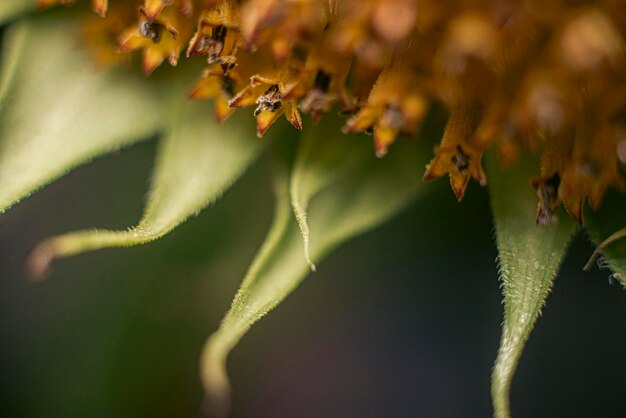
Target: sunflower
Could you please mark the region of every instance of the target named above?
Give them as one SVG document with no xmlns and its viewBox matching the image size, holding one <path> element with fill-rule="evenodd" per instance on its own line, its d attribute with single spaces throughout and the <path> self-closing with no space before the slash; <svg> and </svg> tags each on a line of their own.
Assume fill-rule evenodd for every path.
<svg viewBox="0 0 626 418">
<path fill-rule="evenodd" d="M 218 330 L 209 337 L 200 360 L 201 379 L 211 414 L 226 415 L 231 392 L 226 370 L 226 357 L 254 323 L 278 305 L 337 245 L 388 220 L 417 199 L 427 204 L 432 180 L 448 176 L 454 197 L 461 202 L 472 179 L 489 190 L 505 309 L 501 341 L 491 379 L 495 417 L 510 417 L 509 394 L 513 376 L 526 342 L 544 304 L 573 234 L 584 230 L 598 246 L 585 268 L 592 268 L 598 255 L 626 287 L 626 225 L 623 194 L 626 153 L 626 7 L 619 2 L 529 1 L 328 0 L 93 0 L 91 6 L 67 0 L 2 0 L 0 22 L 5 24 L 0 80 L 0 212 L 4 212 L 35 191 L 89 160 L 146 138 L 159 137 L 159 149 L 143 216 L 137 225 L 127 230 L 85 230 L 48 238 L 34 249 L 26 264 L 34 279 L 49 277 L 53 260 L 103 248 L 133 246 L 157 240 L 222 196 L 264 152 L 272 155 L 275 200 L 274 221 Z"/>
</svg>

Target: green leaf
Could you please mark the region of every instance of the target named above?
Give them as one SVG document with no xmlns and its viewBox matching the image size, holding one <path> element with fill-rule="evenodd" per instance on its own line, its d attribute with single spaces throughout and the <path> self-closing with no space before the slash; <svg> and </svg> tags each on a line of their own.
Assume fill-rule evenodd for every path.
<svg viewBox="0 0 626 418">
<path fill-rule="evenodd" d="M 3 0 L 0 3 L 0 26 L 36 8 L 36 0 Z"/>
<path fill-rule="evenodd" d="M 38 246 L 30 260 L 31 269 L 36 278 L 45 275 L 48 266 L 54 258 L 65 257 L 100 248 L 131 246 L 146 243 L 161 237 L 220 197 L 243 173 L 260 153 L 264 146 L 264 142 L 258 141 L 252 129 L 253 125 L 245 113 L 236 114 L 219 127 L 211 114 L 211 107 L 204 103 L 190 102 L 185 99 L 184 90 L 176 91 L 178 99 L 172 112 L 172 120 L 168 134 L 162 141 L 158 152 L 153 180 L 143 217 L 135 228 L 124 231 L 96 230 L 79 231 L 51 238 Z"/>
<path fill-rule="evenodd" d="M 491 388 L 494 407 L 494 417 L 499 418 L 510 418 L 510 386 L 525 345 L 550 291 L 559 267 L 575 228 L 574 222 L 561 211 L 556 224 L 546 226 L 536 225 L 535 220 L 537 199 L 529 180 L 538 173 L 538 165 L 530 163 L 528 159 L 507 170 L 501 170 L 492 154 L 488 160 L 491 204 L 493 212 L 504 301 L 504 319 L 499 351 L 493 371 Z"/>
<path fill-rule="evenodd" d="M 120 70 L 96 70 L 85 51 L 78 46 L 75 22 L 48 16 L 28 20 L 8 28 L 0 76 L 0 214 L 21 199 L 75 167 L 100 155 L 153 135 L 159 130 L 161 120 L 159 97 L 144 78 L 130 75 Z"/>
<path fill-rule="evenodd" d="M 585 225 L 592 239 L 598 246 L 596 250 L 585 267 L 587 269 L 591 268 L 596 257 L 602 254 L 604 260 L 608 266 L 614 273 L 614 277 L 621 281 L 622 284 L 626 289 L 626 198 L 623 193 L 611 192 L 604 198 L 602 205 L 596 212 L 588 208 L 585 212 Z"/>
<path fill-rule="evenodd" d="M 279 171 L 276 182 L 276 201 L 275 218 L 264 243 L 247 273 L 230 309 L 217 332 L 210 337 L 203 351 L 201 370 L 204 385 L 215 413 L 224 414 L 228 406 L 230 389 L 225 364 L 228 354 L 253 324 L 265 315 L 293 291 L 310 272 L 309 266 L 301 251 L 302 245 L 298 223 L 291 214 L 290 203 L 290 189 L 286 173 Z M 311 202 L 308 214 L 311 236 L 311 256 L 318 261 L 341 243 L 382 223 L 403 208 L 417 195 L 424 196 L 427 186 L 420 183 L 421 170 L 430 154 L 430 147 L 407 142 L 396 144 L 388 156 L 381 160 L 377 159 L 365 141 L 352 138 L 353 147 L 367 146 L 369 157 L 347 175 L 318 193 Z M 336 139 L 316 134 L 320 141 Z M 311 127 L 317 134 L 322 128 Z"/>
<path fill-rule="evenodd" d="M 310 231 L 308 223 L 308 207 L 311 200 L 316 194 L 342 176 L 354 169 L 357 165 L 371 154 L 371 149 L 363 146 L 355 147 L 355 138 L 345 135 L 331 135 L 331 139 L 327 139 L 329 132 L 338 132 L 340 128 L 335 125 L 322 128 L 326 131 L 320 134 L 319 130 L 306 130 L 299 146 L 291 176 L 289 190 L 292 207 L 302 235 L 304 247 L 304 255 L 312 270 L 316 269 L 310 253 Z"/>
</svg>

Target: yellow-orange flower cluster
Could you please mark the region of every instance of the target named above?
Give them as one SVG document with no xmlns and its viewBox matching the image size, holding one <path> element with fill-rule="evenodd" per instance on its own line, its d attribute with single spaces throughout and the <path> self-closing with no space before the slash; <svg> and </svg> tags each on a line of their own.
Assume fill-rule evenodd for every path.
<svg viewBox="0 0 626 418">
<path fill-rule="evenodd" d="M 349 116 L 343 131 L 373 134 L 376 154 L 382 157 L 398 135 L 415 133 L 433 101 L 447 106 L 450 116 L 440 145 L 423 178 L 432 179 L 448 174 L 457 199 L 462 198 L 470 177 L 485 185 L 487 180 L 481 165 L 482 154 L 495 145 L 504 164 L 514 159 L 522 148 L 542 150 L 541 172 L 534 183 L 539 198 L 537 222 L 550 223 L 560 203 L 580 223 L 584 200 L 597 207 L 608 187 L 622 187 L 620 165 L 626 164 L 626 2 L 619 0 L 578 1 L 558 0 L 456 0 L 118 0 L 93 0 L 93 9 L 107 19 L 87 25 L 87 38 L 99 47 L 114 42 L 114 48 L 98 48 L 101 61 L 117 60 L 111 52 L 143 51 L 144 70 L 149 74 L 165 60 L 175 66 L 181 55 L 204 57 L 208 66 L 189 98 L 215 100 L 218 120 L 224 120 L 235 108 L 255 106 L 258 135 L 262 135 L 283 114 L 296 129 L 302 129 L 301 111 L 310 114 L 313 122 L 334 109 Z M 42 7 L 68 0 L 41 0 Z"/>
</svg>

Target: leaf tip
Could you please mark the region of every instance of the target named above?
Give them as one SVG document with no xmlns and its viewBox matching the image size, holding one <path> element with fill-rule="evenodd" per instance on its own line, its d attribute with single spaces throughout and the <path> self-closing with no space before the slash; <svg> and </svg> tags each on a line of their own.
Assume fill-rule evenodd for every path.
<svg viewBox="0 0 626 418">
<path fill-rule="evenodd" d="M 228 416 L 230 410 L 231 392 L 231 386 L 227 374 L 225 361 L 226 355 L 220 350 L 216 349 L 216 341 L 213 336 L 206 344 L 201 357 L 200 373 L 205 395 L 203 405 L 204 412 L 206 416 L 214 418 L 222 418 Z"/>
<path fill-rule="evenodd" d="M 45 280 L 50 276 L 52 263 L 55 258 L 57 252 L 53 243 L 53 241 L 47 240 L 37 245 L 28 257 L 25 265 L 27 276 L 31 281 L 38 282 Z"/>
<path fill-rule="evenodd" d="M 223 394 L 218 396 L 215 392 L 206 392 L 202 407 L 204 416 L 212 418 L 225 418 L 229 416 L 230 403 L 229 394 L 225 395 Z"/>
<path fill-rule="evenodd" d="M 614 242 L 621 239 L 626 238 L 626 227 L 612 234 L 598 245 L 583 268 L 584 271 L 590 271 L 592 268 L 594 263 L 598 258 L 603 250 L 608 246 Z"/>
</svg>

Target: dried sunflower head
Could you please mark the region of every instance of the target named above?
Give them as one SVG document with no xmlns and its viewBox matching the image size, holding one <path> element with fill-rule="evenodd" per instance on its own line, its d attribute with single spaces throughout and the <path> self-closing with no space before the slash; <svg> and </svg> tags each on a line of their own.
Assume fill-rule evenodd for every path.
<svg viewBox="0 0 626 418">
<path fill-rule="evenodd" d="M 97 16 L 82 13 L 80 4 L 20 20 L 7 29 L 0 90 L 0 209 L 5 210 L 37 188 L 92 157 L 150 135 L 162 135 L 162 144 L 145 213 L 137 227 L 127 231 L 84 231 L 51 238 L 35 250 L 28 264 L 36 277 L 45 276 L 53 259 L 99 248 L 135 245 L 157 239 L 219 197 L 267 147 L 276 154 L 276 221 L 219 330 L 209 339 L 202 360 L 202 381 L 216 411 L 222 409 L 229 392 L 224 362 L 229 352 L 254 322 L 280 302 L 333 246 L 389 218 L 413 198 L 422 195 L 420 182 L 448 175 L 456 199 L 462 200 L 470 179 L 490 188 L 506 308 L 502 341 L 492 383 L 496 417 L 509 417 L 508 391 L 520 353 L 543 304 L 575 226 L 559 207 L 596 239 L 616 274 L 623 280 L 625 255 L 615 244 L 624 234 L 623 229 L 609 235 L 597 213 L 608 189 L 622 190 L 626 162 L 625 9 L 619 2 L 512 1 L 342 0 L 184 0 L 92 1 Z M 444 110 L 448 117 L 433 156 L 420 128 Z M 31 6 L 12 0 L 0 9 L 0 21 L 12 20 Z M 283 116 L 302 136 L 296 144 L 278 145 L 287 133 L 285 126 L 271 127 Z M 246 127 L 254 116 L 257 136 L 277 139 L 251 140 Z M 147 79 L 123 65 L 138 59 Z M 41 9 L 72 1 L 39 0 Z M 351 134 L 372 134 L 373 150 L 361 138 Z M 209 116 L 203 100 L 212 101 L 216 122 Z M 43 75 L 55 75 L 54 86 Z M 165 62 L 176 69 L 158 69 Z"/>
</svg>

